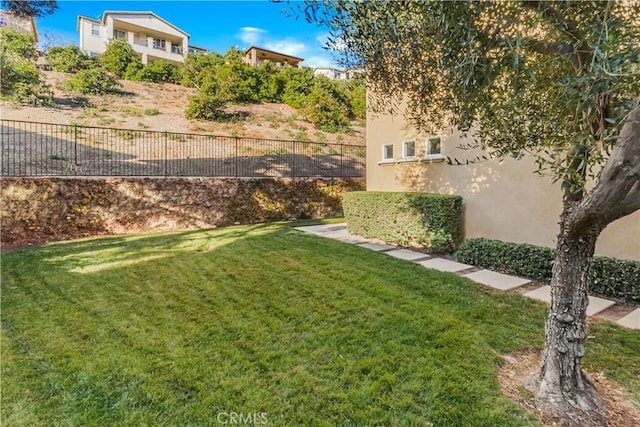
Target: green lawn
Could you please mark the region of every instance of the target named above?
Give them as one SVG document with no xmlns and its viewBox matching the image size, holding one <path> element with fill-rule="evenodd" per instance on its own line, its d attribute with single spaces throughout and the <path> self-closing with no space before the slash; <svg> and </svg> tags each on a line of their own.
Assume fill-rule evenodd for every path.
<svg viewBox="0 0 640 427">
<path fill-rule="evenodd" d="M 500 394 L 495 376 L 503 354 L 542 346 L 545 306 L 520 296 L 496 293 L 451 274 L 429 271 L 420 266 L 358 247 L 298 232 L 285 223 L 177 233 L 136 235 L 72 241 L 9 251 L 2 254 L 2 426 L 158 425 L 191 426 L 218 425 L 232 412 L 265 417 L 269 425 L 368 425 L 509 426 L 536 425 L 535 421 Z M 624 384 L 640 400 L 640 334 L 607 324 L 591 328 L 586 366 Z"/>
</svg>

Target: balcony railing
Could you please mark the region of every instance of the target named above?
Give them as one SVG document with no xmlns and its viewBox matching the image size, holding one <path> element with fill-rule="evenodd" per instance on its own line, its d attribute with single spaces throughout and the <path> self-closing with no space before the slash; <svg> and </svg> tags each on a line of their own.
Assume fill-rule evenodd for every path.
<svg viewBox="0 0 640 427">
<path fill-rule="evenodd" d="M 135 36 L 134 39 L 134 44 L 137 45 L 147 47 L 148 45 L 148 41 L 146 37 Z"/>
</svg>

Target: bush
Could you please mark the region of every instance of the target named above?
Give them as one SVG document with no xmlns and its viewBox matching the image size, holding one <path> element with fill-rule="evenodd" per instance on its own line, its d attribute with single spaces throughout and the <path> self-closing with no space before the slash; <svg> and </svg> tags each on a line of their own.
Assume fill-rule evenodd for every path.
<svg viewBox="0 0 640 427">
<path fill-rule="evenodd" d="M 222 109 L 226 104 L 226 100 L 223 99 L 215 93 L 204 91 L 197 95 L 189 97 L 189 101 L 185 113 L 185 117 L 188 119 L 198 119 L 215 121 L 221 117 L 222 113 Z"/>
<path fill-rule="evenodd" d="M 37 56 L 34 46 L 34 41 L 31 35 L 19 32 L 11 27 L 0 28 L 0 95 L 5 99 L 9 99 L 15 103 L 25 103 L 49 105 L 53 105 L 53 95 L 35 64 Z"/>
<path fill-rule="evenodd" d="M 179 68 L 165 61 L 159 60 L 143 66 L 133 74 L 133 76 L 129 77 L 129 68 L 127 71 L 127 77 L 134 80 L 158 83 L 164 82 L 177 83 L 181 80 Z"/>
<path fill-rule="evenodd" d="M 136 66 L 142 64 L 136 53 L 130 45 L 126 41 L 117 39 L 110 40 L 104 53 L 99 56 L 100 63 L 109 71 L 119 78 L 123 77 L 132 63 Z"/>
<path fill-rule="evenodd" d="M 552 273 L 552 268 L 554 257 L 554 250 L 550 248 L 524 244 L 519 244 L 481 238 L 466 240 L 454 255 L 458 261 L 480 267 L 522 276 L 537 280 L 550 280 Z M 596 294 L 609 297 L 621 299 L 632 302 L 640 302 L 640 262 L 603 257 L 594 257 L 591 272 L 591 291 Z"/>
<path fill-rule="evenodd" d="M 349 231 L 370 238 L 377 238 L 385 241 L 406 245 L 413 243 L 419 244 L 438 252 L 452 252 L 462 240 L 462 200 L 461 196 L 420 193 L 388 192 L 350 192 L 344 194 L 343 202 L 344 214 L 347 221 Z"/>
<path fill-rule="evenodd" d="M 117 81 L 106 72 L 106 70 L 99 68 L 84 70 L 80 71 L 64 83 L 64 89 L 75 91 L 83 94 L 100 95 L 116 92 L 120 86 Z"/>
<path fill-rule="evenodd" d="M 76 45 L 69 45 L 65 47 L 53 47 L 49 48 L 45 56 L 47 61 L 55 71 L 70 73 L 75 73 L 81 70 L 92 68 L 96 62 L 85 53 L 80 50 Z"/>
</svg>

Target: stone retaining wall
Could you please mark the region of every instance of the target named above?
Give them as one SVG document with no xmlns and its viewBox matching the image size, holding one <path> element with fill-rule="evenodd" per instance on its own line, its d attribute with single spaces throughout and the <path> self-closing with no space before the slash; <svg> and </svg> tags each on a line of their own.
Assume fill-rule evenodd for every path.
<svg viewBox="0 0 640 427">
<path fill-rule="evenodd" d="M 92 235 L 167 230 L 179 230 L 283 220 L 342 216 L 342 194 L 347 191 L 364 190 L 364 179 L 236 179 L 180 178 L 157 179 L 149 178 L 111 178 L 97 179 L 75 178 L 2 178 L 0 182 L 2 202 L 0 210 L 1 242 L 3 246 Z"/>
</svg>

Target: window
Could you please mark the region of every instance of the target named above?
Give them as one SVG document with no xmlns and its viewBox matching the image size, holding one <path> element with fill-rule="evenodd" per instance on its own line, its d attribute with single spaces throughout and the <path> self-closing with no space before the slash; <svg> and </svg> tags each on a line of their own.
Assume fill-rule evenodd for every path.
<svg viewBox="0 0 640 427">
<path fill-rule="evenodd" d="M 404 158 L 411 158 L 415 157 L 416 153 L 416 148 L 415 141 L 404 141 L 402 144 L 402 151 L 403 149 L 402 156 Z"/>
<path fill-rule="evenodd" d="M 91 25 L 91 34 L 96 36 L 100 36 L 100 28 L 99 24 L 93 23 Z"/>
<path fill-rule="evenodd" d="M 156 49 L 166 50 L 166 41 L 162 39 L 153 38 L 153 48 Z"/>
<path fill-rule="evenodd" d="M 99 54 L 97 52 L 89 51 L 88 56 L 89 54 L 89 57 L 93 58 L 98 57 Z"/>
<path fill-rule="evenodd" d="M 436 136 L 426 138 L 426 143 L 425 152 L 426 156 L 441 156 L 441 137 Z"/>
<path fill-rule="evenodd" d="M 383 161 L 387 161 L 392 160 L 394 159 L 393 148 L 393 144 L 386 144 L 382 146 L 382 157 Z"/>
<path fill-rule="evenodd" d="M 115 30 L 115 28 L 113 32 L 113 36 L 115 39 L 119 39 L 126 40 L 126 34 L 124 31 L 120 30 Z"/>
<path fill-rule="evenodd" d="M 183 52 L 182 47 L 177 45 L 172 44 L 171 47 L 171 52 L 175 54 L 182 54 Z"/>
</svg>

